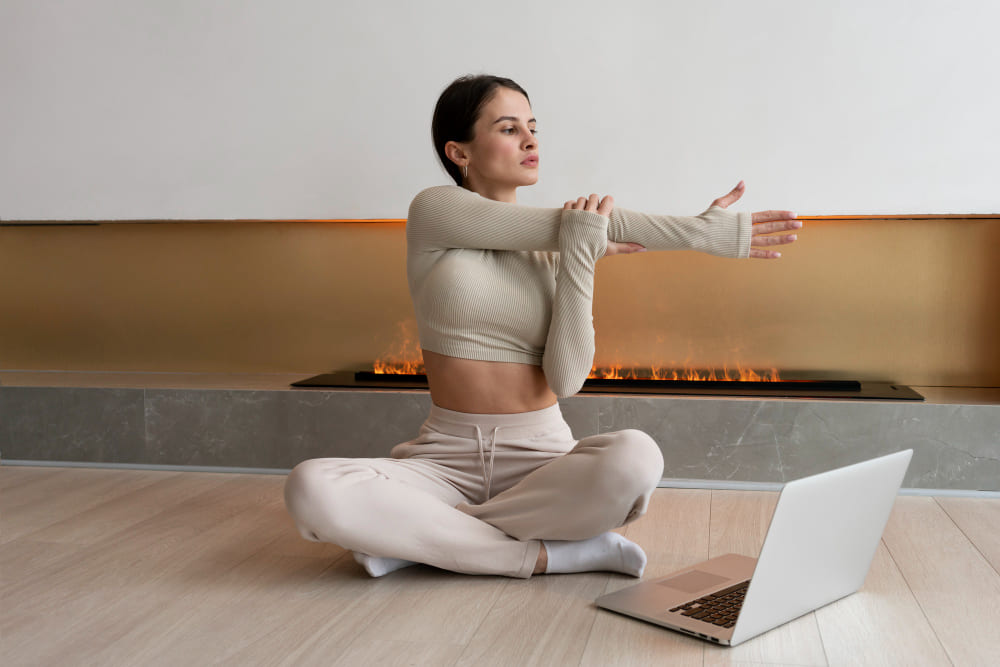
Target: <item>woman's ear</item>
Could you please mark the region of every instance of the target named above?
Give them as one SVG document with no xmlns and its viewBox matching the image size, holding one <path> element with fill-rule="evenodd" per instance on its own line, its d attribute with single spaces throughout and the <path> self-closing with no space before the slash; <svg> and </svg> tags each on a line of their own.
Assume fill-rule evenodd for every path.
<svg viewBox="0 0 1000 667">
<path fill-rule="evenodd" d="M 450 141 L 445 144 L 444 149 L 446 156 L 459 167 L 463 167 L 467 165 L 469 160 L 465 147 L 460 142 Z"/>
</svg>

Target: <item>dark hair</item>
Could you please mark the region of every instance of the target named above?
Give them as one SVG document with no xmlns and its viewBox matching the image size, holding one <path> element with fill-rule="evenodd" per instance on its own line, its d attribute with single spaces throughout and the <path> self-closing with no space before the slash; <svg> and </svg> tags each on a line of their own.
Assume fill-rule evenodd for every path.
<svg viewBox="0 0 1000 667">
<path fill-rule="evenodd" d="M 435 148 L 444 168 L 458 185 L 462 185 L 462 173 L 458 166 L 448 158 L 445 152 L 445 144 L 450 141 L 467 142 L 473 139 L 475 123 L 479 117 L 483 106 L 491 99 L 498 87 L 505 87 L 519 92 L 528 98 L 526 91 L 511 79 L 489 75 L 466 75 L 455 80 L 441 93 L 435 108 L 432 123 L 432 134 Z"/>
</svg>

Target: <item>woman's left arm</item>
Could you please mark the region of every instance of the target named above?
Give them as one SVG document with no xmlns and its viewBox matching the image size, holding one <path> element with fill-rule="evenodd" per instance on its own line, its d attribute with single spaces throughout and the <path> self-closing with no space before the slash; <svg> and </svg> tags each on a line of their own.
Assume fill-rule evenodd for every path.
<svg viewBox="0 0 1000 667">
<path fill-rule="evenodd" d="M 646 214 L 616 207 L 610 217 L 608 232 L 609 240 L 619 244 L 638 244 L 649 250 L 694 250 L 729 258 L 759 258 L 770 259 L 780 257 L 780 253 L 764 247 L 793 243 L 797 237 L 793 234 L 783 233 L 801 228 L 802 224 L 791 211 L 731 212 L 726 209 L 741 197 L 746 188 L 742 180 L 731 192 L 715 200 L 707 211 L 698 216 L 689 217 Z"/>
<path fill-rule="evenodd" d="M 607 239 L 608 216 L 613 207 L 613 198 L 592 195 L 564 205 L 559 233 L 559 259 L 551 317 L 542 363 L 542 368 L 549 386 L 558 397 L 572 396 L 579 391 L 590 371 L 594 360 L 593 293 L 595 264 L 612 245 Z"/>
</svg>

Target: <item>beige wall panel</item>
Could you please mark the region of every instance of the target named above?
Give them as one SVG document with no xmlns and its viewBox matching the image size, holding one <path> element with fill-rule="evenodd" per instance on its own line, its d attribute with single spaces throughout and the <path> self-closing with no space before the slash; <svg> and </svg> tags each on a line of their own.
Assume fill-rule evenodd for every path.
<svg viewBox="0 0 1000 667">
<path fill-rule="evenodd" d="M 0 368 L 127 371 L 250 372 L 318 372 L 360 368 L 404 343 L 401 332 L 415 329 L 406 286 L 403 225 L 396 223 L 258 223 L 112 224 L 82 227 L 0 227 Z M 915 385 L 1000 386 L 998 295 L 1000 291 L 1000 222 L 995 220 L 811 221 L 780 261 L 732 261 L 687 252 L 657 253 L 608 258 L 598 263 L 595 314 L 598 364 L 776 368 L 787 373 L 886 380 Z"/>
<path fill-rule="evenodd" d="M 800 242 L 785 249 L 782 260 L 733 261 L 692 253 L 656 253 L 608 258 L 599 265 L 595 312 L 599 363 L 647 366 L 651 364 L 711 368 L 742 366 L 827 376 L 885 380 L 915 385 L 1000 385 L 1000 311 L 1000 224 L 992 220 L 812 221 L 799 233 Z"/>
<path fill-rule="evenodd" d="M 405 284 L 405 241 L 400 224 L 272 223 L 230 223 L 224 224 L 115 224 L 92 227 L 2 229 L 0 233 L 0 362 L 3 368 L 145 371 L 317 372 L 369 362 L 392 342 L 398 322 L 413 318 Z"/>
</svg>

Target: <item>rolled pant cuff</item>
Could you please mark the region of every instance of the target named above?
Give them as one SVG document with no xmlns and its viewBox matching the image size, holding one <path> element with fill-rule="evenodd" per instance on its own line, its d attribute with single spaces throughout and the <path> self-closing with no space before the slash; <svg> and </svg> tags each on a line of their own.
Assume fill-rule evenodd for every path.
<svg viewBox="0 0 1000 667">
<path fill-rule="evenodd" d="M 537 562 L 539 554 L 541 550 L 541 540 L 531 540 L 526 543 L 525 557 L 519 572 L 516 576 L 519 578 L 531 578 L 534 568 Z"/>
</svg>

